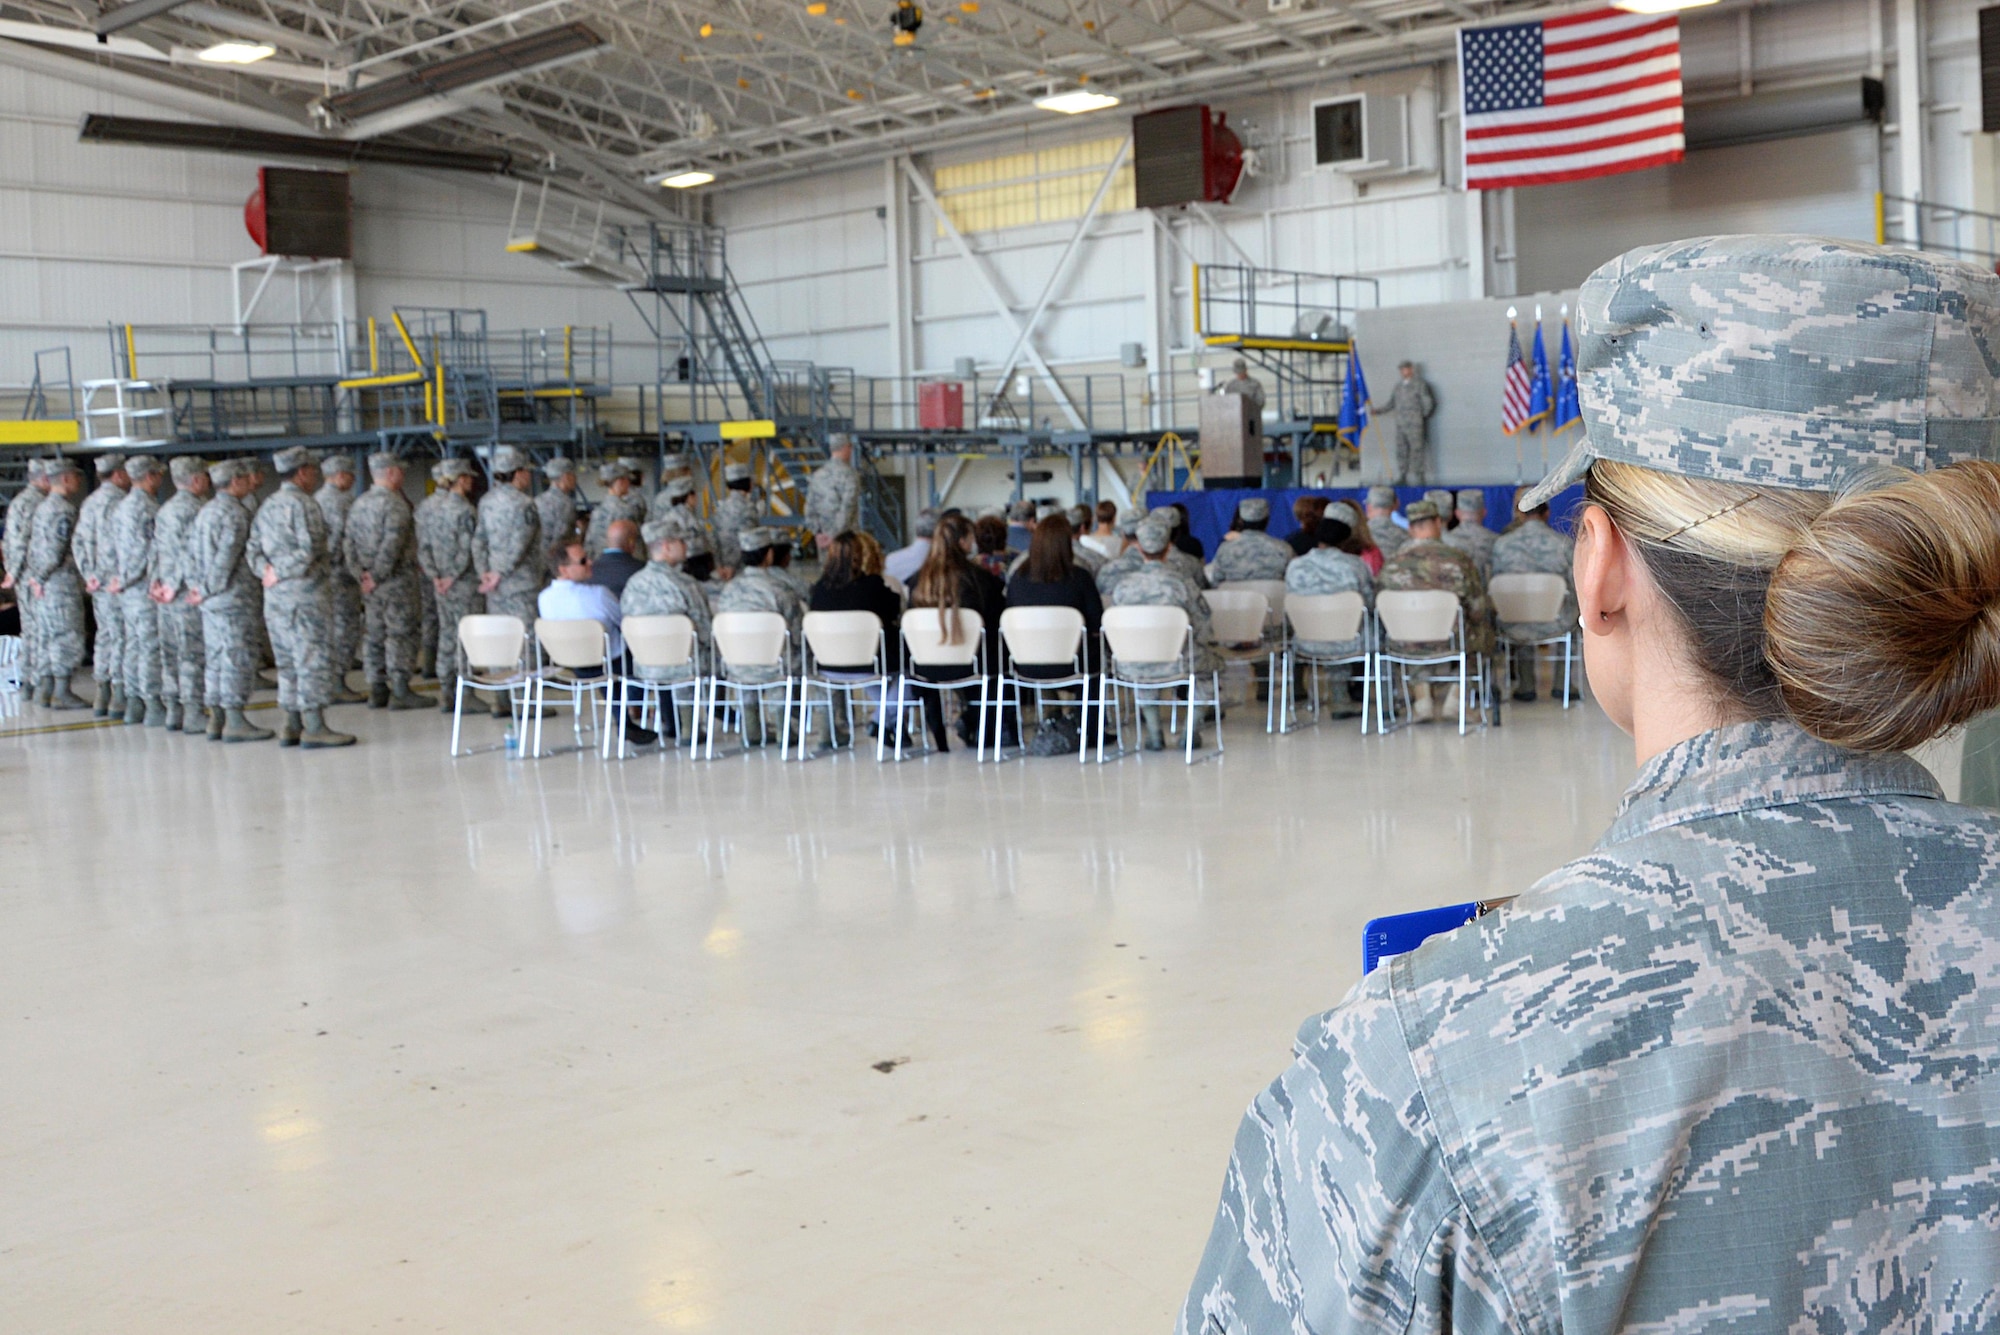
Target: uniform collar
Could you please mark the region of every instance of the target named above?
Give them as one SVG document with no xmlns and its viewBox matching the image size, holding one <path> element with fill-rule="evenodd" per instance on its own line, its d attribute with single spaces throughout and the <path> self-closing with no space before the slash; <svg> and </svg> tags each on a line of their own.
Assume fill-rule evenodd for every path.
<svg viewBox="0 0 2000 1335">
<path fill-rule="evenodd" d="M 1761 721 L 1728 726 L 1700 734 L 1667 749 L 1648 761 L 1625 796 L 1618 815 L 1600 842 L 1600 848 L 1691 821 L 1812 801 L 1875 796 L 1897 796 L 1939 800 L 1944 796 L 1935 779 L 1922 765 L 1901 753 L 1872 754 L 1849 750 L 1815 739 L 1790 721 Z"/>
</svg>

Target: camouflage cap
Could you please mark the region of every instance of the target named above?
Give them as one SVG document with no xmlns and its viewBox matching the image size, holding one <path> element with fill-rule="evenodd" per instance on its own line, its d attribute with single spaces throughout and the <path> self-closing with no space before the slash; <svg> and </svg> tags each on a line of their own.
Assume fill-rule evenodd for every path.
<svg viewBox="0 0 2000 1335">
<path fill-rule="evenodd" d="M 674 452 L 663 457 L 661 464 L 661 474 L 686 473 L 692 471 L 690 462 L 684 452 Z M 638 468 L 638 461 L 628 458 L 624 461 Z"/>
<path fill-rule="evenodd" d="M 640 528 L 641 541 L 649 548 L 663 541 L 681 536 L 678 522 L 664 519 L 648 521 Z"/>
<path fill-rule="evenodd" d="M 1323 515 L 1324 518 L 1332 518 L 1348 525 L 1350 532 L 1359 527 L 1362 516 L 1352 503 L 1345 501 L 1335 501 L 1328 506 Z"/>
<path fill-rule="evenodd" d="M 1369 486 L 1364 503 L 1371 507 L 1379 507 L 1393 510 L 1399 501 L 1395 488 L 1385 485 Z"/>
<path fill-rule="evenodd" d="M 745 553 L 758 551 L 776 544 L 779 536 L 772 528 L 761 526 L 752 526 L 742 529 L 738 536 L 738 548 Z"/>
<path fill-rule="evenodd" d="M 1260 497 L 1250 497 L 1240 501 L 1238 508 L 1238 515 L 1246 523 L 1262 522 L 1269 520 L 1270 510 L 1268 501 Z"/>
<path fill-rule="evenodd" d="M 845 447 L 852 447 L 853 441 L 851 434 L 844 432 L 832 432 L 827 439 L 827 446 L 830 451 Z"/>
<path fill-rule="evenodd" d="M 368 466 L 371 474 L 378 477 L 389 470 L 406 467 L 406 461 L 396 453 L 384 451 L 371 454 L 368 459 Z"/>
<path fill-rule="evenodd" d="M 1475 488 L 1460 489 L 1456 494 L 1455 501 L 1456 509 L 1477 513 L 1484 513 L 1486 509 L 1486 501 L 1483 491 Z"/>
<path fill-rule="evenodd" d="M 611 460 L 600 464 L 598 471 L 598 477 L 601 484 L 608 486 L 621 478 L 637 481 L 640 476 L 638 470 L 624 460 Z"/>
<path fill-rule="evenodd" d="M 1441 516 L 1448 516 L 1455 510 L 1455 495 L 1450 489 L 1431 488 L 1425 491 L 1422 498 L 1436 506 Z M 1409 514 L 1406 508 L 1406 519 Z"/>
<path fill-rule="evenodd" d="M 751 465 L 747 463 L 726 463 L 723 469 L 723 478 L 726 483 L 740 482 L 752 480 L 753 472 Z"/>
<path fill-rule="evenodd" d="M 497 478 L 507 478 L 520 471 L 532 467 L 532 461 L 526 452 L 515 446 L 501 445 L 493 450 L 490 460 L 491 473 Z"/>
<path fill-rule="evenodd" d="M 64 456 L 58 456 L 45 462 L 45 475 L 48 480 L 53 481 L 67 475 L 82 476 L 82 469 L 75 459 Z"/>
<path fill-rule="evenodd" d="M 184 486 L 198 476 L 205 474 L 209 467 L 208 461 L 198 456 L 187 455 L 174 457 L 169 463 L 170 478 L 176 486 Z"/>
<path fill-rule="evenodd" d="M 565 456 L 557 455 L 544 462 L 542 469 L 545 476 L 552 481 L 567 475 L 574 475 L 577 470 L 574 462 Z"/>
<path fill-rule="evenodd" d="M 432 477 L 437 481 L 448 484 L 460 477 L 475 475 L 477 470 L 471 460 L 457 457 L 440 460 L 431 470 Z"/>
<path fill-rule="evenodd" d="M 243 461 L 238 459 L 225 459 L 208 464 L 207 472 L 212 484 L 216 486 L 224 486 L 244 474 Z"/>
<path fill-rule="evenodd" d="M 49 475 L 49 460 L 37 457 L 28 459 L 26 467 L 26 475 L 30 481 L 41 479 L 45 480 Z"/>
<path fill-rule="evenodd" d="M 1136 537 L 1141 552 L 1150 556 L 1162 554 L 1167 548 L 1171 538 L 1171 527 L 1157 516 L 1157 511 L 1137 524 Z"/>
<path fill-rule="evenodd" d="M 681 476 L 670 479 L 662 489 L 663 494 L 670 500 L 678 500 L 692 495 L 695 490 L 695 484 L 691 477 Z"/>
<path fill-rule="evenodd" d="M 124 466 L 126 461 L 123 455 L 115 453 L 105 453 L 97 456 L 94 462 L 95 471 L 98 477 L 107 478 Z"/>
<path fill-rule="evenodd" d="M 1156 519 L 1167 526 L 1169 532 L 1179 527 L 1181 520 L 1179 511 L 1170 506 L 1158 506 L 1148 510 L 1145 519 Z"/>
<path fill-rule="evenodd" d="M 157 457 L 145 455 L 134 455 L 126 461 L 127 476 L 136 481 L 162 472 L 162 465 Z"/>
<path fill-rule="evenodd" d="M 1636 249 L 1598 268 L 1579 289 L 1577 375 L 1584 430 L 1560 465 L 1518 503 L 1532 509 L 1578 479 L 1600 458 L 1665 472 L 1758 486 L 1830 491 L 1859 470 L 1887 464 L 1918 470 L 2000 454 L 2000 275 L 1936 256 L 1821 238 L 1747 235 L 1700 238 Z"/>
<path fill-rule="evenodd" d="M 1409 504 L 1405 509 L 1406 519 L 1413 523 L 1432 520 L 1438 520 L 1443 517 L 1437 503 L 1426 498 Z"/>
<path fill-rule="evenodd" d="M 305 467 L 315 465 L 320 461 L 316 452 L 302 446 L 294 446 L 277 451 L 273 457 L 273 467 L 275 472 L 281 475 L 289 475 Z"/>
<path fill-rule="evenodd" d="M 352 474 L 357 471 L 352 456 L 344 453 L 337 453 L 327 456 L 321 463 L 322 471 L 330 477 L 340 473 Z"/>
</svg>

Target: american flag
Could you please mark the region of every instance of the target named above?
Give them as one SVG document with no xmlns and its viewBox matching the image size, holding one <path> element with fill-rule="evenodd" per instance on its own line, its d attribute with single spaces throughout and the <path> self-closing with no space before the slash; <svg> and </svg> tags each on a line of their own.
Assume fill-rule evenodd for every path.
<svg viewBox="0 0 2000 1335">
<path fill-rule="evenodd" d="M 1491 189 L 1569 181 L 1681 161 L 1685 149 L 1677 17 L 1600 9 L 1537 22 L 1460 30 L 1464 182 L 1467 189 Z"/>
<path fill-rule="evenodd" d="M 1509 342 L 1501 405 L 1501 427 L 1505 434 L 1514 435 L 1532 421 L 1533 372 L 1523 357 L 1516 326 L 1510 321 Z"/>
</svg>

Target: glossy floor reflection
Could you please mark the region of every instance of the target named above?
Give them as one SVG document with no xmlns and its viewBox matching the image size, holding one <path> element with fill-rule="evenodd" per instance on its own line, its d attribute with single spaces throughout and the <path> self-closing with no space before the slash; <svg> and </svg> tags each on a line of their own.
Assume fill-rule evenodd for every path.
<svg viewBox="0 0 2000 1335">
<path fill-rule="evenodd" d="M 447 758 L 438 716 L 336 710 L 363 745 L 311 755 L 116 727 L 0 737 L 0 1029 L 7 1058 L 0 1088 L 0 1330 L 42 1332 L 675 1332 L 1166 1332 L 1205 1237 L 1233 1127 L 1248 1098 L 1284 1064 L 1296 1025 L 1356 980 L 1362 921 L 1384 912 L 1515 891 L 1595 840 L 1631 773 L 1630 745 L 1589 705 L 1564 713 L 1546 703 L 1512 711 L 1506 728 L 1462 738 L 1434 726 L 1363 740 L 1344 724 L 1273 741 L 1238 721 L 1224 761 L 1020 762 L 729 759 Z"/>
</svg>

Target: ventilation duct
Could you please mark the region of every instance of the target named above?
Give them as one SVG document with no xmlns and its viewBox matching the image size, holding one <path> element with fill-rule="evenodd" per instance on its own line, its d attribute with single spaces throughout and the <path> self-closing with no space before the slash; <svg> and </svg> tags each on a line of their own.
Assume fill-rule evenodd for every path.
<svg viewBox="0 0 2000 1335">
<path fill-rule="evenodd" d="M 264 157 L 320 159 L 353 163 L 369 163 L 495 174 L 509 173 L 513 156 L 505 150 L 457 150 L 381 141 L 355 141 L 317 138 L 229 126 L 94 114 L 84 116 L 79 137 L 81 142 L 126 144 L 173 149 L 220 152 Z"/>
<path fill-rule="evenodd" d="M 1860 124 L 1879 122 L 1885 103 L 1883 83 L 1877 79 L 1860 77 L 1718 101 L 1688 104 L 1684 110 L 1684 133 L 1689 150 L 1730 146 L 1809 135 Z"/>
</svg>

